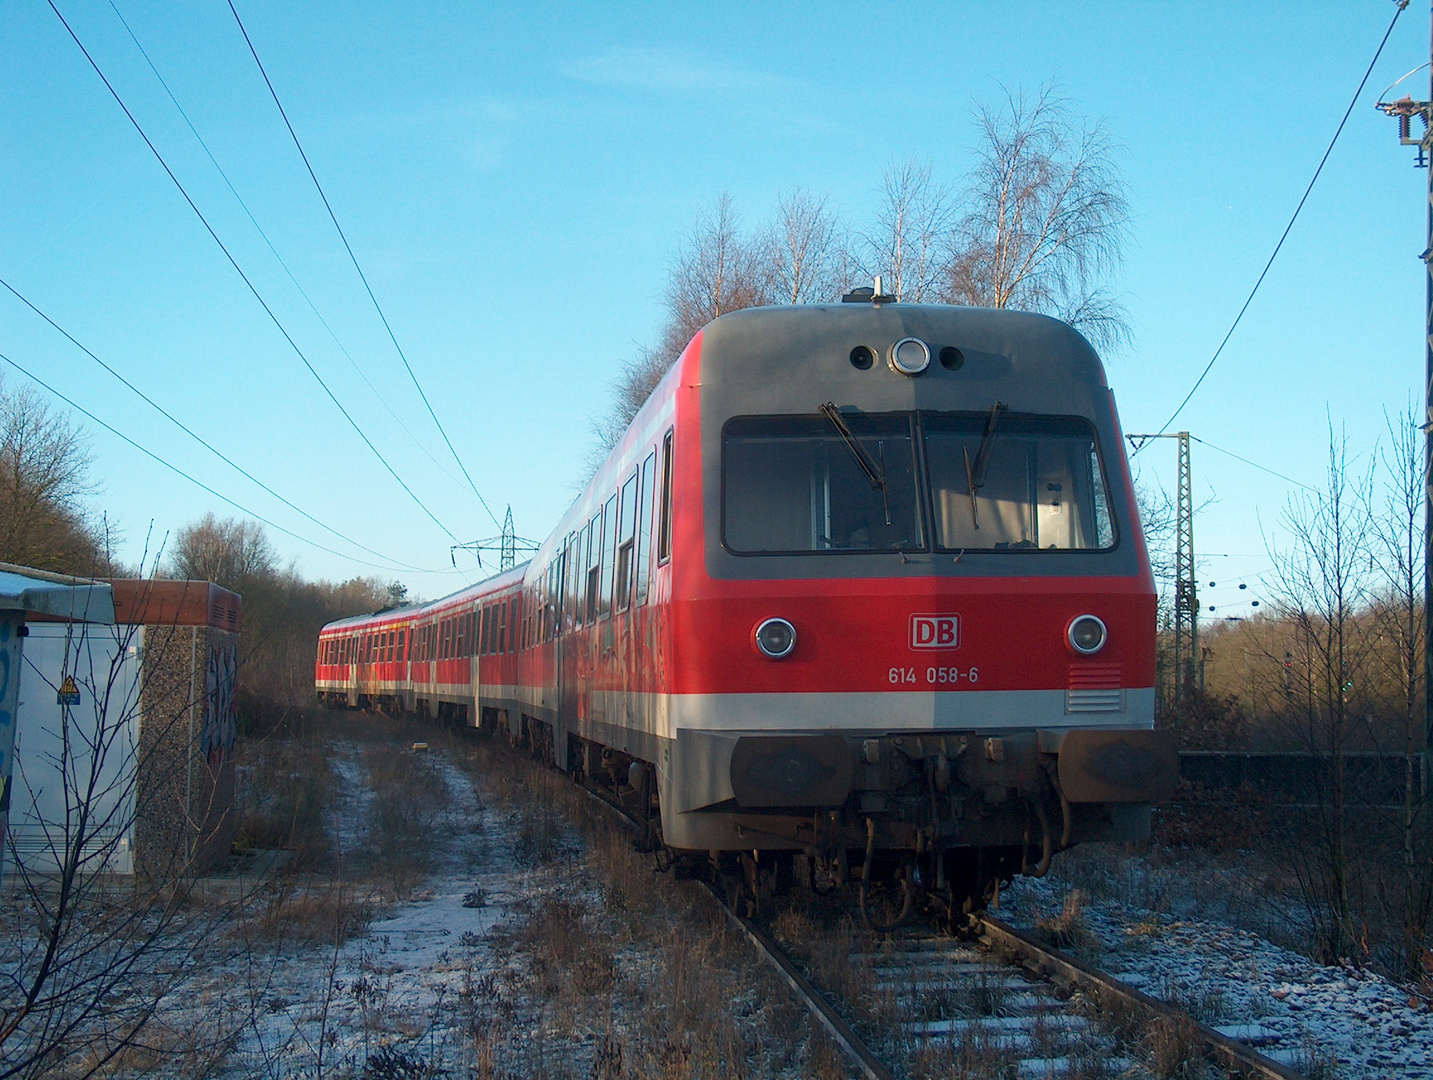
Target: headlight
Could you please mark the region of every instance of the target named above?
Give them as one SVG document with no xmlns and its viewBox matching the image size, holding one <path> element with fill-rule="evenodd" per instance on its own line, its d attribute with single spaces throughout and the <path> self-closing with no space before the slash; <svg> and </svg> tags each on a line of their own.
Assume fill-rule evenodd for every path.
<svg viewBox="0 0 1433 1080">
<path fill-rule="evenodd" d="M 927 368 L 930 362 L 930 348 L 922 341 L 913 337 L 907 337 L 898 341 L 892 346 L 890 354 L 890 365 L 893 370 L 911 376 L 919 374 Z"/>
<path fill-rule="evenodd" d="M 780 659 L 790 654 L 794 648 L 797 635 L 792 624 L 783 618 L 768 618 L 759 624 L 755 631 L 755 643 L 762 654 L 772 659 Z"/>
<path fill-rule="evenodd" d="M 1077 652 L 1086 655 L 1094 654 L 1103 648 L 1107 640 L 1107 630 L 1105 624 L 1094 615 L 1087 614 L 1076 617 L 1070 624 L 1067 633 L 1068 642 Z"/>
</svg>

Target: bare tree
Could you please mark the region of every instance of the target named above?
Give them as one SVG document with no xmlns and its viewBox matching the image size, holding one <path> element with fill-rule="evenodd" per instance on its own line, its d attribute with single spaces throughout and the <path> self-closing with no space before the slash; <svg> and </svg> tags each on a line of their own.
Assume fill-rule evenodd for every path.
<svg viewBox="0 0 1433 1080">
<path fill-rule="evenodd" d="M 277 568 L 277 558 L 262 526 L 256 522 L 236 519 L 219 519 L 210 511 L 198 522 L 180 530 L 175 539 L 170 560 L 170 569 L 174 576 L 191 580 L 210 581 L 243 594 L 258 579 L 273 576 Z"/>
<path fill-rule="evenodd" d="M 772 300 L 779 303 L 798 304 L 836 300 L 848 283 L 844 276 L 847 246 L 844 242 L 844 229 L 825 196 L 818 196 L 805 189 L 798 188 L 778 198 L 774 222 L 765 230 L 761 245 L 771 281 Z"/>
<path fill-rule="evenodd" d="M 772 302 L 771 276 L 757 245 L 743 233 L 739 216 L 729 193 L 721 192 L 709 210 L 700 215 L 671 266 L 666 297 L 668 323 L 663 335 L 663 350 L 670 363 L 703 326 L 725 313 Z"/>
<path fill-rule="evenodd" d="M 730 312 L 773 302 L 774 277 L 770 246 L 745 234 L 729 193 L 721 192 L 708 210 L 699 214 L 670 267 L 665 299 L 667 318 L 659 346 L 638 345 L 632 358 L 624 362 L 618 379 L 612 385 L 612 402 L 607 412 L 593 420 L 595 444 L 581 482 L 590 478 L 690 340 L 709 322 Z"/>
<path fill-rule="evenodd" d="M 92 457 L 83 431 L 71 423 L 68 415 L 53 411 L 35 391 L 25 388 L 9 390 L 0 381 L 0 560 L 53 571 L 88 574 L 104 571 L 104 546 L 100 529 L 88 515 L 83 501 L 96 490 L 88 479 Z"/>
<path fill-rule="evenodd" d="M 1303 713 L 1301 735 L 1307 750 L 1326 765 L 1312 793 L 1312 834 L 1288 851 L 1325 960 L 1332 963 L 1349 956 L 1356 941 L 1351 885 L 1354 856 L 1349 843 L 1350 792 L 1346 780 L 1346 753 L 1358 711 L 1352 697 L 1356 675 L 1367 658 L 1366 640 L 1357 623 L 1371 596 L 1373 531 L 1366 511 L 1373 476 L 1353 474 L 1345 435 L 1333 433 L 1332 424 L 1324 490 L 1290 497 L 1282 522 L 1294 541 L 1288 551 L 1269 550 L 1275 566 L 1271 590 L 1277 610 L 1294 627 Z"/>
<path fill-rule="evenodd" d="M 1427 631 L 1423 597 L 1424 446 L 1411 406 L 1396 418 L 1386 417 L 1389 441 L 1380 458 L 1385 477 L 1382 513 L 1371 514 L 1383 587 L 1374 608 L 1375 622 L 1390 647 L 1381 650 L 1389 682 L 1395 687 L 1391 711 L 1398 715 L 1404 764 L 1402 818 L 1401 823 L 1403 884 L 1399 914 L 1404 936 L 1402 953 L 1407 974 L 1421 976 L 1424 943 L 1433 924 L 1433 864 L 1423 838 L 1423 808 L 1418 752 L 1423 749 L 1424 640 Z"/>
<path fill-rule="evenodd" d="M 1011 307 L 1054 315 L 1074 325 L 1103 348 L 1125 343 L 1130 335 L 1126 313 L 1102 282 L 1120 265 L 1129 222 L 1128 200 L 1114 161 L 1116 147 L 1102 125 L 1073 115 L 1070 105 L 1047 87 L 1030 103 L 1022 93 L 1008 94 L 1003 108 L 981 107 L 977 118 L 983 144 L 962 199 L 964 212 L 955 230 L 955 254 L 949 265 L 942 297 L 949 302 L 999 308 Z"/>
<path fill-rule="evenodd" d="M 889 164 L 883 172 L 879 205 L 871 229 L 864 234 L 864 267 L 869 275 L 883 275 L 883 289 L 899 301 L 922 303 L 936 299 L 943 278 L 947 275 L 946 256 L 952 219 L 950 189 L 933 179 L 931 162 L 911 156 Z"/>
</svg>

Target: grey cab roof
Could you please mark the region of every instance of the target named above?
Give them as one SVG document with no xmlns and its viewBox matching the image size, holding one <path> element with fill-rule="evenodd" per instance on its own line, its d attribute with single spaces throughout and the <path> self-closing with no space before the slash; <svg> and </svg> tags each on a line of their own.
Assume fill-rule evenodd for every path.
<svg viewBox="0 0 1433 1080">
<path fill-rule="evenodd" d="M 884 370 L 889 349 L 899 339 L 910 336 L 924 341 L 932 351 L 931 375 L 943 371 L 936 359 L 943 348 L 951 347 L 961 350 L 960 382 L 973 386 L 981 383 L 1078 387 L 1086 393 L 1107 386 L 1099 356 L 1081 334 L 1063 321 L 1027 312 L 941 305 L 844 303 L 745 309 L 725 315 L 709 324 L 703 331 L 701 379 L 703 386 L 770 377 L 774 365 L 797 377 L 808 367 L 814 373 L 848 366 L 851 348 L 863 344 L 874 350 L 877 368 Z"/>
</svg>

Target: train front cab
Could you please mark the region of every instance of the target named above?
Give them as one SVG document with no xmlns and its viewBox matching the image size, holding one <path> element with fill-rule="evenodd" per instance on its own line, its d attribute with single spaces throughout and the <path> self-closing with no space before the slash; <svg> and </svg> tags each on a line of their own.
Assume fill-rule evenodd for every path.
<svg viewBox="0 0 1433 1080">
<path fill-rule="evenodd" d="M 658 769 L 664 841 L 674 848 L 711 851 L 803 850 L 830 865 L 877 861 L 939 881 L 981 865 L 983 878 L 1044 871 L 1053 852 L 1080 841 L 1146 837 L 1151 805 L 1168 797 L 1178 772 L 1173 747 L 1153 729 L 1155 595 L 1113 401 L 1095 353 L 1069 326 L 1040 316 L 970 309 L 864 304 L 741 312 L 710 324 L 684 362 L 679 406 L 669 726 Z"/>
</svg>

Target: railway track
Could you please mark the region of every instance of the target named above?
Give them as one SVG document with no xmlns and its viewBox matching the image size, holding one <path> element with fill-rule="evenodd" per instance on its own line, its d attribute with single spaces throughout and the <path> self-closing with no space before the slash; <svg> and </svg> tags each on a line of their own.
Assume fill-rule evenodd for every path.
<svg viewBox="0 0 1433 1080">
<path fill-rule="evenodd" d="M 1101 1017 L 1116 1017 L 1145 1029 L 1162 1024 L 1172 1040 L 1181 1040 L 1223 1076 L 1263 1080 L 1304 1080 L 1303 1075 L 1200 1023 L 1184 1013 L 1031 938 L 990 915 L 973 918 L 969 940 L 919 928 L 888 935 L 881 948 L 852 958 L 871 971 L 875 993 L 898 1003 L 899 1027 L 884 1040 L 908 1052 L 938 1052 L 938 1043 L 978 1054 L 1000 1074 L 1027 1078 L 1081 1075 L 1097 1062 L 1097 1075 L 1155 1075 L 1141 1070 L 1139 1061 L 1124 1054 Z M 870 1080 L 894 1080 L 898 1075 L 762 925 L 734 910 L 714 887 L 707 890 L 729 920 L 780 974 L 825 1029 Z"/>
<path fill-rule="evenodd" d="M 733 908 L 718 886 L 703 882 L 703 888 L 727 919 L 776 971 L 868 1080 L 897 1080 L 912 1057 L 939 1060 L 941 1055 L 976 1054 L 993 1076 L 1056 1080 L 1063 1076 L 1158 1077 L 1145 1063 L 1125 1052 L 1112 1029 L 1117 1025 L 1143 1032 L 1163 1030 L 1167 1042 L 1214 1067 L 1214 1076 L 1255 1080 L 1307 1080 L 1300 1073 L 1199 1022 L 1187 1014 L 1030 937 L 989 914 L 972 917 L 969 937 L 959 938 L 929 927 L 913 926 L 882 936 L 878 945 L 851 957 L 869 973 L 883 1016 L 860 1017 L 816 984 L 763 923 Z M 645 828 L 609 792 L 584 782 L 582 789 L 642 838 Z"/>
</svg>

